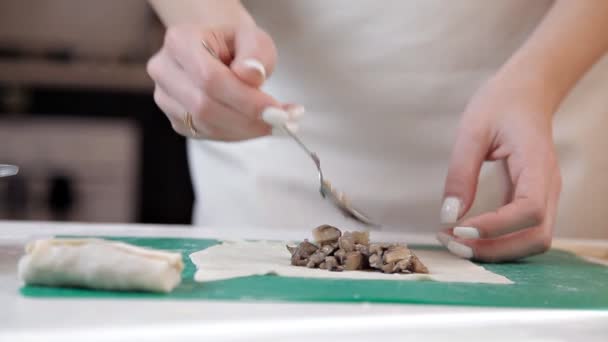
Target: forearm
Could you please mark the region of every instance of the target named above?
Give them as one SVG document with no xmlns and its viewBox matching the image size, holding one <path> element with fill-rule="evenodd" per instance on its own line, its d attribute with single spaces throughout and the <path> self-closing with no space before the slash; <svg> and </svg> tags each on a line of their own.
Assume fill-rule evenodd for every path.
<svg viewBox="0 0 608 342">
<path fill-rule="evenodd" d="M 525 44 L 517 51 L 498 73 L 497 77 L 514 86 L 521 87 L 527 91 L 540 92 L 555 108 L 578 81 L 608 50 L 608 0 L 586 0 L 582 1 L 562 0 L 557 0 L 553 7 Z"/>
<path fill-rule="evenodd" d="M 195 24 L 201 26 L 210 26 L 239 25 L 245 23 L 253 23 L 252 19 L 239 0 L 149 0 L 149 2 L 158 14 L 165 26 L 169 26 L 183 24 Z"/>
</svg>

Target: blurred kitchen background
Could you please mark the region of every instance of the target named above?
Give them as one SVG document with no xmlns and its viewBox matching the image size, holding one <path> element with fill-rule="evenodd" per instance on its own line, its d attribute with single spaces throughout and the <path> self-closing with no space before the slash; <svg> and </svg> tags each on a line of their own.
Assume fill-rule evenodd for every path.
<svg viewBox="0 0 608 342">
<path fill-rule="evenodd" d="M 103 222 L 190 223 L 193 198 L 186 158 L 185 140 L 173 132 L 168 121 L 154 103 L 152 96 L 153 86 L 145 71 L 146 60 L 160 47 L 164 28 L 145 0 L 1 0 L 0 5 L 0 164 L 8 163 L 20 166 L 19 176 L 0 179 L 0 219 L 55 220 Z"/>
</svg>

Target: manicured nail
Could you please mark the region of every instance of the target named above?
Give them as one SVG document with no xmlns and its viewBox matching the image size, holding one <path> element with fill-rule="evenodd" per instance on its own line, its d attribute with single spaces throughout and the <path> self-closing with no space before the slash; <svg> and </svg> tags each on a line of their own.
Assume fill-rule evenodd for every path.
<svg viewBox="0 0 608 342">
<path fill-rule="evenodd" d="M 448 234 L 441 232 L 439 233 L 437 233 L 436 237 L 437 239 L 442 245 L 447 247 L 447 244 L 454 238 Z"/>
<path fill-rule="evenodd" d="M 301 118 L 305 113 L 305 109 L 304 107 L 300 105 L 296 105 L 296 106 L 291 107 L 287 110 L 290 117 L 290 120 L 297 120 Z"/>
<path fill-rule="evenodd" d="M 453 240 L 448 242 L 447 247 L 450 252 L 462 258 L 469 259 L 473 258 L 473 250 L 469 247 Z"/>
<path fill-rule="evenodd" d="M 266 77 L 266 71 L 264 66 L 259 60 L 255 59 L 246 59 L 242 62 L 244 66 L 248 68 L 253 69 L 260 73 L 264 80 Z"/>
<path fill-rule="evenodd" d="M 441 223 L 448 224 L 457 222 L 461 210 L 462 204 L 459 198 L 455 197 L 448 197 L 444 199 L 440 215 Z"/>
<path fill-rule="evenodd" d="M 284 124 L 289 121 L 289 114 L 285 111 L 279 108 L 273 107 L 268 107 L 262 112 L 262 117 L 263 121 L 270 125 L 274 127 L 280 127 Z"/>
<path fill-rule="evenodd" d="M 479 230 L 473 227 L 455 227 L 453 231 L 453 234 L 458 237 L 466 239 L 476 239 L 480 238 L 480 235 Z"/>
</svg>

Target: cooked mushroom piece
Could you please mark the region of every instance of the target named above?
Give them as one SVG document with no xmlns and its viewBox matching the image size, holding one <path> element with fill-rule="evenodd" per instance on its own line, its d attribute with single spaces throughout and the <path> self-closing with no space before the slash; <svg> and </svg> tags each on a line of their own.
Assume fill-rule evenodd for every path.
<svg viewBox="0 0 608 342">
<path fill-rule="evenodd" d="M 393 263 L 389 263 L 385 264 L 382 265 L 381 270 L 385 273 L 393 273 L 393 270 L 395 266 L 395 265 L 394 261 Z"/>
<path fill-rule="evenodd" d="M 332 243 L 338 241 L 338 240 L 342 234 L 338 228 L 328 225 L 321 225 L 313 230 L 313 237 L 316 242 L 321 245 Z"/>
<path fill-rule="evenodd" d="M 314 268 L 316 267 L 324 261 L 327 255 L 318 249 L 316 252 L 311 255 L 308 259 L 308 262 L 306 266 L 310 268 Z"/>
<path fill-rule="evenodd" d="M 326 244 L 322 246 L 320 250 L 327 255 L 331 255 L 337 248 L 337 243 L 336 245 L 332 244 Z"/>
<path fill-rule="evenodd" d="M 405 260 L 401 260 L 396 263 L 392 271 L 392 273 L 411 273 L 411 271 L 409 269 L 411 263 L 410 262 L 411 259 L 403 259 Z"/>
<path fill-rule="evenodd" d="M 423 273 L 428 274 L 429 272 L 428 268 L 423 264 L 422 263 L 416 255 L 412 254 L 410 269 L 412 272 L 417 273 Z"/>
<path fill-rule="evenodd" d="M 367 257 L 370 255 L 369 248 L 367 245 L 360 244 L 356 244 L 355 247 L 355 251 L 356 251 L 360 252 L 363 256 Z"/>
<path fill-rule="evenodd" d="M 380 256 L 382 256 L 384 252 L 389 246 L 388 244 L 380 243 L 373 243 L 369 245 L 369 253 L 372 254 L 376 254 Z"/>
<path fill-rule="evenodd" d="M 308 263 L 308 258 L 314 253 L 318 250 L 318 247 L 311 243 L 305 239 L 305 240 L 295 247 L 295 248 L 291 246 L 287 246 L 288 251 L 292 254 L 291 261 L 292 265 L 299 266 L 306 266 Z"/>
<path fill-rule="evenodd" d="M 411 251 L 406 247 L 402 245 L 395 245 L 388 248 L 388 250 L 384 253 L 383 257 L 384 263 L 388 263 L 397 262 L 401 260 L 408 260 L 408 264 L 411 257 Z"/>
<path fill-rule="evenodd" d="M 419 273 L 428 273 L 428 270 L 407 246 L 402 244 L 376 243 L 369 243 L 369 232 L 341 232 L 338 228 L 328 225 L 323 225 L 313 229 L 313 236 L 318 245 L 305 240 L 296 246 L 286 246 L 291 255 L 291 265 L 325 269 L 330 271 L 377 270 L 386 273 L 400 273 L 405 274 L 414 272 Z"/>
<path fill-rule="evenodd" d="M 291 260 L 291 264 L 295 266 L 307 266 L 309 261 L 307 260 L 309 259 L 301 259 L 292 257 Z"/>
<path fill-rule="evenodd" d="M 363 257 L 361 253 L 356 251 L 353 251 L 346 254 L 343 265 L 344 266 L 344 270 L 357 270 L 362 269 L 363 263 Z"/>
<path fill-rule="evenodd" d="M 355 244 L 368 245 L 369 245 L 369 233 L 368 231 L 360 232 L 354 231 L 356 232 L 352 232 L 352 234 Z"/>
<path fill-rule="evenodd" d="M 349 252 L 353 251 L 355 246 L 355 240 L 353 235 L 349 232 L 345 232 L 338 240 L 339 248 L 343 250 L 348 253 Z"/>
<path fill-rule="evenodd" d="M 382 265 L 382 258 L 377 254 L 371 254 L 368 259 L 370 267 L 377 269 L 381 269 Z"/>
<path fill-rule="evenodd" d="M 335 251 L 333 255 L 337 260 L 340 264 L 342 264 L 344 263 L 344 259 L 346 255 L 346 252 L 342 249 L 337 249 L 339 250 Z"/>
<path fill-rule="evenodd" d="M 338 268 L 338 262 L 336 258 L 332 256 L 327 256 L 329 257 L 326 257 L 324 262 L 325 264 L 326 269 L 332 271 Z"/>
<path fill-rule="evenodd" d="M 297 255 L 303 258 L 307 258 L 308 257 L 318 250 L 317 246 L 311 243 L 306 239 L 304 241 L 299 244 L 295 252 Z"/>
</svg>

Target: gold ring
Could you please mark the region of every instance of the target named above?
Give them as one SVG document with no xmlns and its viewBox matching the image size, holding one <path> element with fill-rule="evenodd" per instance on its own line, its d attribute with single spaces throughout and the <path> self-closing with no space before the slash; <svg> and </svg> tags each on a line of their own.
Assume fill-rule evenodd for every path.
<svg viewBox="0 0 608 342">
<path fill-rule="evenodd" d="M 184 122 L 187 128 L 190 130 L 192 137 L 197 137 L 198 133 L 198 131 L 194 126 L 192 116 L 190 112 L 186 111 L 184 117 Z"/>
<path fill-rule="evenodd" d="M 219 60 L 219 57 L 216 52 L 211 49 L 209 45 L 203 40 L 201 40 L 201 43 L 203 46 L 208 52 L 211 56 Z"/>
</svg>

